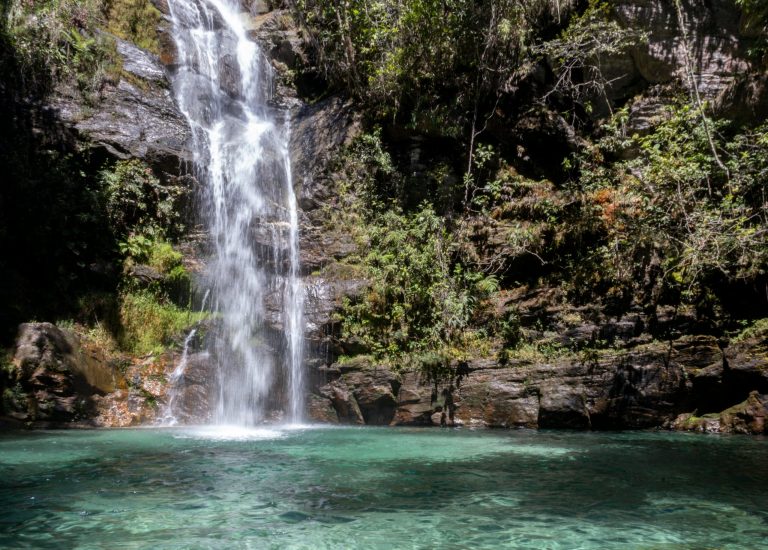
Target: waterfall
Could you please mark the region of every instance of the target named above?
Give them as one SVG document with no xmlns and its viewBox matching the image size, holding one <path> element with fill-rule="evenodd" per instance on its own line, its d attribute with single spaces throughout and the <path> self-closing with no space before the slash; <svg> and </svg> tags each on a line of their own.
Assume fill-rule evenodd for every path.
<svg viewBox="0 0 768 550">
<path fill-rule="evenodd" d="M 251 20 L 237 0 L 168 0 L 177 55 L 172 78 L 176 99 L 192 130 L 195 174 L 204 187 L 200 212 L 210 234 L 211 250 L 206 282 L 211 290 L 210 308 L 216 317 L 215 327 L 208 336 L 211 355 L 216 361 L 217 400 L 211 416 L 214 423 L 250 426 L 263 420 L 273 409 L 281 409 L 291 422 L 299 422 L 302 409 L 303 291 L 299 270 L 297 202 L 292 185 L 291 165 L 288 145 L 290 126 L 288 111 L 273 101 L 273 70 L 255 42 L 247 37 Z"/>
<path fill-rule="evenodd" d="M 161 424 L 166 425 L 173 426 L 179 423 L 178 413 L 176 409 L 182 389 L 183 378 L 188 364 L 189 346 L 192 340 L 196 336 L 197 329 L 192 329 L 184 340 L 182 354 L 178 363 L 168 380 L 168 397 L 162 414 L 160 417 Z"/>
</svg>

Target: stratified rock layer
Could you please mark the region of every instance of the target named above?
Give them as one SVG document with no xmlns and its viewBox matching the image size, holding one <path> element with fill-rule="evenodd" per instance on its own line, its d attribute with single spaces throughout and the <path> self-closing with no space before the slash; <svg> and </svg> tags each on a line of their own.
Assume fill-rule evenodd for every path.
<svg viewBox="0 0 768 550">
<path fill-rule="evenodd" d="M 589 361 L 576 358 L 558 359 L 546 364 L 517 363 L 503 366 L 494 361 L 478 360 L 459 365 L 456 378 L 442 382 L 431 382 L 413 371 L 399 373 L 361 358 L 322 370 L 309 414 L 317 421 L 328 421 L 330 416 L 318 417 L 313 411 L 333 407 L 338 416 L 329 421 L 357 422 L 362 420 L 367 424 L 416 425 L 462 425 L 484 427 L 570 428 L 579 429 L 634 429 L 666 426 L 675 429 L 745 433 L 764 433 L 768 387 L 765 365 L 757 360 L 762 343 L 752 342 L 721 349 L 716 339 L 709 336 L 687 336 L 669 343 L 654 342 L 631 349 L 603 353 Z M 716 408 L 718 401 L 708 399 L 710 389 L 701 385 L 701 376 L 721 386 L 720 390 L 738 403 L 715 415 L 717 423 L 710 422 L 710 416 L 700 419 L 689 413 L 699 402 Z M 359 408 L 362 414 L 349 413 Z"/>
</svg>

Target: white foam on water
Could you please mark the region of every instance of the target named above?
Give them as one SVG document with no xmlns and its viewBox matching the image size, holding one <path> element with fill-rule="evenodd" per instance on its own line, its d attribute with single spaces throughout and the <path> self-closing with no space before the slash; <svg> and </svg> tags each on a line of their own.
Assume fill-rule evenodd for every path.
<svg viewBox="0 0 768 550">
<path fill-rule="evenodd" d="M 250 441 L 271 440 L 284 438 L 287 435 L 284 430 L 272 428 L 260 427 L 248 427 L 236 425 L 211 425 L 209 426 L 197 426 L 183 429 L 178 431 L 174 437 L 178 439 L 192 439 L 216 441 Z"/>
</svg>

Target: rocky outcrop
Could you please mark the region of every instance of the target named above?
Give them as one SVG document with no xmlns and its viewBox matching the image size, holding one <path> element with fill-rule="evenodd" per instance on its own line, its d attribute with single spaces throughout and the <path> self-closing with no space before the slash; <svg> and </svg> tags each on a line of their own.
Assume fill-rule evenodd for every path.
<svg viewBox="0 0 768 550">
<path fill-rule="evenodd" d="M 494 360 L 480 359 L 457 365 L 453 380 L 434 382 L 413 371 L 396 373 L 363 357 L 324 370 L 325 380 L 318 382 L 312 401 L 334 409 L 339 422 L 360 422 L 360 415 L 348 413 L 358 405 L 365 424 L 416 425 L 461 425 L 481 427 L 506 427 L 596 429 L 634 429 L 666 426 L 675 429 L 745 433 L 763 433 L 768 390 L 765 366 L 755 343 L 722 349 L 716 339 L 710 336 L 685 336 L 671 342 L 654 342 L 619 351 L 607 351 L 594 356 L 586 354 L 537 363 L 518 361 L 503 365 Z M 737 404 L 717 414 L 700 417 L 688 412 L 700 401 L 717 407 L 701 380 L 714 378 L 722 385 L 720 390 Z M 313 420 L 325 421 L 310 410 Z"/>
<path fill-rule="evenodd" d="M 656 0 L 623 0 L 613 5 L 615 16 L 622 26 L 644 32 L 647 38 L 624 55 L 613 57 L 602 65 L 603 75 L 610 84 L 608 91 L 613 99 L 628 98 L 642 91 L 649 86 L 682 83 L 686 89 L 691 87 L 689 70 L 703 98 L 715 107 L 723 115 L 747 120 L 751 117 L 764 115 L 768 110 L 768 93 L 763 72 L 749 52 L 760 38 L 749 25 L 748 19 L 732 0 L 718 0 L 707 2 L 696 0 L 681 0 L 680 5 L 684 28 L 681 29 L 676 3 Z M 635 114 L 643 115 L 648 111 L 645 107 Z"/>
<path fill-rule="evenodd" d="M 768 415 L 768 396 L 753 390 L 745 401 L 718 413 L 709 413 L 700 417 L 693 413 L 686 413 L 678 416 L 670 425 L 671 429 L 679 431 L 689 431 L 707 433 L 768 434 L 768 425 L 765 420 Z"/>
<path fill-rule="evenodd" d="M 157 57 L 126 41 L 116 39 L 117 51 L 122 60 L 122 71 L 117 83 L 106 83 L 99 93 L 98 100 L 91 105 L 85 103 L 77 91 L 66 88 L 60 89 L 52 97 L 47 107 L 61 123 L 74 130 L 80 139 L 98 147 L 102 147 L 112 156 L 119 158 L 141 158 L 160 172 L 179 174 L 187 161 L 191 161 L 191 155 L 186 146 L 190 133 L 186 120 L 176 105 L 168 82 L 165 69 Z"/>
<path fill-rule="evenodd" d="M 768 432 L 765 418 L 768 414 L 768 338 L 764 335 L 753 337 L 736 343 L 724 349 L 724 361 L 693 371 L 691 380 L 693 399 L 691 410 L 677 417 L 669 423 L 669 427 L 676 430 L 706 432 L 763 434 Z"/>
<path fill-rule="evenodd" d="M 215 388 L 215 366 L 208 353 L 192 351 L 186 359 L 186 366 L 180 380 L 174 385 L 169 384 L 170 376 L 181 360 L 181 354 L 173 351 L 141 357 L 114 352 L 107 353 L 101 344 L 79 337 L 73 332 L 49 323 L 27 323 L 20 326 L 18 338 L 11 362 L 6 368 L 1 412 L 0 427 L 7 420 L 32 427 L 124 427 L 160 423 L 169 412 L 168 405 L 173 391 L 173 416 L 178 423 L 199 424 L 208 421 Z"/>
<path fill-rule="evenodd" d="M 95 409 L 94 397 L 127 388 L 126 381 L 118 370 L 106 363 L 98 353 L 88 353 L 81 348 L 79 340 L 72 332 L 61 329 L 50 323 L 26 323 L 21 325 L 9 373 L 10 383 L 3 396 L 5 413 L 18 420 L 26 422 L 50 422 L 54 423 L 83 421 L 93 417 Z"/>
</svg>

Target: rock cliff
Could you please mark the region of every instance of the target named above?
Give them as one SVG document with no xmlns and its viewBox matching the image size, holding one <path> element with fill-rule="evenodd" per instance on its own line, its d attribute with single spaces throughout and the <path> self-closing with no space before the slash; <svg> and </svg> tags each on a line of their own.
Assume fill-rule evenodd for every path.
<svg viewBox="0 0 768 550">
<path fill-rule="evenodd" d="M 317 422 L 397 425 L 603 429 L 668 427 L 673 429 L 712 432 L 767 433 L 768 396 L 768 341 L 759 336 L 732 343 L 715 336 L 693 313 L 639 310 L 616 318 L 603 311 L 560 309 L 549 295 L 557 290 L 518 286 L 512 299 L 527 335 L 576 350 L 564 355 L 503 358 L 495 348 L 484 356 L 449 364 L 451 375 L 432 378 L 418 371 L 380 364 L 338 329 L 338 314 L 344 299 L 358 295 L 368 282 L 345 269 L 342 260 L 357 250 L 349 236 L 327 231 L 327 204 L 340 192 L 327 165 L 333 154 L 359 134 L 363 117 L 356 104 L 337 89 L 313 96 L 322 83 L 311 70 L 312 52 L 287 10 L 274 10 L 257 0 L 245 6 L 252 17 L 252 38 L 260 42 L 278 74 L 278 100 L 292 109 L 291 142 L 296 190 L 301 210 L 301 253 L 306 294 L 305 321 L 308 417 Z M 604 67 L 610 99 L 630 105 L 629 125 L 640 132 L 652 125 L 667 100 L 667 86 L 693 78 L 704 99 L 732 118 L 763 116 L 768 110 L 764 75 L 748 50 L 757 39 L 743 14 L 729 1 L 685 1 L 682 19 L 671 1 L 625 0 L 613 5 L 613 14 L 622 25 L 646 30 L 648 41 L 608 60 Z M 167 398 L 167 379 L 180 356 L 177 350 L 116 365 L 89 351 L 72 334 L 49 323 L 21 325 L 7 375 L 3 412 L 9 418 L 38 425 L 84 424 L 122 426 L 154 421 Z M 28 102 L 24 107 L 54 121 L 69 141 L 101 150 L 109 158 L 139 158 L 170 178 L 188 173 L 190 132 L 170 93 L 167 74 L 174 69 L 173 50 L 167 38 L 159 57 L 119 38 L 116 42 L 123 70 L 119 79 L 103 88 L 96 105 L 84 105 L 78 95 L 61 88 L 43 102 Z M 549 114 L 535 120 L 528 113 L 507 126 L 494 122 L 488 132 L 512 131 L 519 138 L 541 139 L 543 157 L 528 159 L 525 148 L 520 156 L 543 165 L 552 142 L 570 151 L 580 146 L 579 138 L 565 118 Z M 204 422 L 212 368 L 205 353 L 193 353 L 183 390 L 183 420 Z M 409 136 L 403 154 L 418 171 L 424 136 Z M 503 245 L 501 224 L 485 232 Z"/>
</svg>

